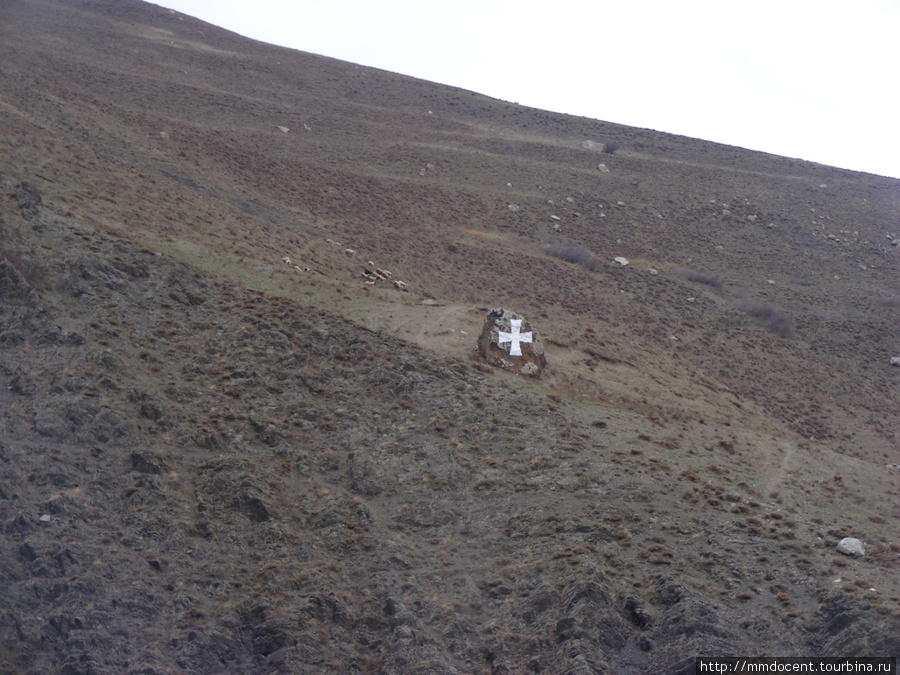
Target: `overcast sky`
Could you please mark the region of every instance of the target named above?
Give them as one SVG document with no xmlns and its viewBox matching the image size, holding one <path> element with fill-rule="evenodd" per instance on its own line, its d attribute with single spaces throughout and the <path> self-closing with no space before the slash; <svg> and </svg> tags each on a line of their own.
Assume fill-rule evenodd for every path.
<svg viewBox="0 0 900 675">
<path fill-rule="evenodd" d="M 158 0 L 159 4 L 255 39 L 472 90 L 496 98 L 544 109 L 680 134 L 861 171 L 900 177 L 900 0 L 546 0 L 541 3 L 524 0 Z"/>
</svg>

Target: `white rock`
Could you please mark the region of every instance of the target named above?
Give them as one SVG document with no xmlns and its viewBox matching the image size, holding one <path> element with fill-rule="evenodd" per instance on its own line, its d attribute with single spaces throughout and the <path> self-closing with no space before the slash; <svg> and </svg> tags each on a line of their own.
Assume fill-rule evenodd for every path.
<svg viewBox="0 0 900 675">
<path fill-rule="evenodd" d="M 551 215 L 550 218 L 551 220 L 560 221 L 561 219 L 559 216 L 555 215 Z"/>
<path fill-rule="evenodd" d="M 620 206 L 625 206 L 625 203 L 622 201 L 617 201 L 617 205 Z"/>
<path fill-rule="evenodd" d="M 649 274 L 653 275 L 654 276 L 658 275 L 658 271 L 656 269 L 652 269 L 652 268 L 648 270 Z"/>
<path fill-rule="evenodd" d="M 890 359 L 890 363 L 893 367 L 894 366 L 900 367 L 900 356 L 895 356 Z"/>
<path fill-rule="evenodd" d="M 51 515 L 49 514 L 44 514 L 39 517 L 40 522 L 49 522 L 51 519 Z"/>
<path fill-rule="evenodd" d="M 865 555 L 865 550 L 861 541 L 855 538 L 848 537 L 841 540 L 837 547 L 838 552 L 840 552 L 846 555 L 858 555 L 862 556 Z"/>
<path fill-rule="evenodd" d="M 289 128 L 288 127 L 279 125 L 277 128 L 282 132 L 284 133 L 288 133 L 289 132 Z"/>
<path fill-rule="evenodd" d="M 609 172 L 609 168 L 604 164 L 599 164 L 598 167 L 599 171 L 603 173 L 607 173 Z"/>
<path fill-rule="evenodd" d="M 629 261 L 626 258 L 622 257 L 616 257 L 613 261 L 624 267 L 625 266 L 629 265 Z"/>
<path fill-rule="evenodd" d="M 509 211 L 513 212 L 517 212 L 520 210 L 520 206 L 517 204 L 509 204 L 508 207 Z"/>
</svg>

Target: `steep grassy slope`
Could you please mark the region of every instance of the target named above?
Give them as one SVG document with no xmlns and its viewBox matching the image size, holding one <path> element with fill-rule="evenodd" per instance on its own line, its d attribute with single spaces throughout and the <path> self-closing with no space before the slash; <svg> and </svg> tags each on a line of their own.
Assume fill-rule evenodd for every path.
<svg viewBox="0 0 900 675">
<path fill-rule="evenodd" d="M 533 110 L 466 92 L 246 40 L 183 16 L 142 3 L 30 1 L 0 4 L 0 245 L 0 478 L 0 574 L 9 590 L 0 625 L 4 672 L 674 672 L 690 669 L 697 653 L 897 655 L 900 480 L 897 464 L 900 371 L 888 363 L 900 351 L 898 182 L 654 132 Z M 489 307 L 510 306 L 533 320 L 544 337 L 550 366 L 540 382 L 518 381 L 474 363 L 473 344 Z M 360 274 L 370 259 L 410 285 L 365 287 Z M 869 555 L 851 560 L 833 551 L 843 535 L 864 539 Z M 618 143 L 615 155 L 583 148 L 583 140 Z M 565 246 L 575 263 L 549 255 Z"/>
</svg>

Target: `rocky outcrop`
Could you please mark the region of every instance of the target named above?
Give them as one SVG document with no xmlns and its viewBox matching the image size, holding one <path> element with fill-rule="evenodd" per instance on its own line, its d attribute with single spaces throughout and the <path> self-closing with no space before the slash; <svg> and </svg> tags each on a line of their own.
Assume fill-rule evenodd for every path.
<svg viewBox="0 0 900 675">
<path fill-rule="evenodd" d="M 21 211 L 22 217 L 26 220 L 30 220 L 37 216 L 42 200 L 39 192 L 35 186 L 27 182 L 21 182 L 16 187 L 16 197 Z"/>
<path fill-rule="evenodd" d="M 546 358 L 540 337 L 529 321 L 517 313 L 500 308 L 492 310 L 486 318 L 482 332 L 478 340 L 478 350 L 481 357 L 489 364 L 519 374 L 537 378 L 541 375 L 546 365 Z"/>
</svg>

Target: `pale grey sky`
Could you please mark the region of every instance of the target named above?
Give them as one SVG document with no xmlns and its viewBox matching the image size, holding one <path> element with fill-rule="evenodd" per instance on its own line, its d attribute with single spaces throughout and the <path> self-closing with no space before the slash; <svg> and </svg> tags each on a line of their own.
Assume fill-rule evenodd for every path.
<svg viewBox="0 0 900 675">
<path fill-rule="evenodd" d="M 255 39 L 472 90 L 486 95 L 539 108 L 690 136 L 851 169 L 900 178 L 900 0 L 604 0 L 543 0 L 253 0 L 158 0 L 159 4 Z"/>
</svg>

